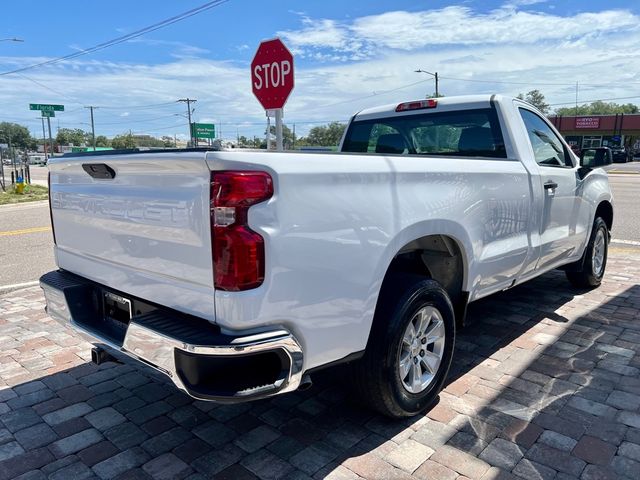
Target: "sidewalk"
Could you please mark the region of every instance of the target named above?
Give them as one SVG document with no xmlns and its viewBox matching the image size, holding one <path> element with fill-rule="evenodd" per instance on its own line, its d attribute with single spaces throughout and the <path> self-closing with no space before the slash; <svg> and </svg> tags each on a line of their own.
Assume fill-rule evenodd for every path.
<svg viewBox="0 0 640 480">
<path fill-rule="evenodd" d="M 640 479 L 640 256 L 632 251 L 615 252 L 610 258 L 604 285 L 586 294 L 570 288 L 561 272 L 555 272 L 470 306 L 469 316 L 477 322 L 459 334 L 450 383 L 434 408 L 425 415 L 402 421 L 391 421 L 374 414 L 355 403 L 343 385 L 335 381 L 336 371 L 317 376 L 312 389 L 244 405 L 224 406 L 195 401 L 175 389 L 171 383 L 148 368 L 109 364 L 97 367 L 89 362 L 89 345 L 69 329 L 59 325 L 43 314 L 44 300 L 37 287 L 0 295 L 0 480 L 12 478 L 112 478 L 321 479 L 559 479 Z"/>
</svg>

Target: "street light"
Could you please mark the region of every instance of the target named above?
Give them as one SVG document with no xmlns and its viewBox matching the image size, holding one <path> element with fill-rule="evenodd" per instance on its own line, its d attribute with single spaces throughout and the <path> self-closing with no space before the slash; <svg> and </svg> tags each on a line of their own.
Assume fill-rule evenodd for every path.
<svg viewBox="0 0 640 480">
<path fill-rule="evenodd" d="M 24 40 L 22 39 L 17 38 L 13 37 L 15 38 L 8 38 L 0 39 L 0 42 L 5 41 L 20 42 L 24 42 Z"/>
<path fill-rule="evenodd" d="M 424 73 L 433 76 L 435 80 L 435 94 L 436 98 L 439 97 L 439 85 L 438 72 L 433 73 L 420 69 L 418 69 L 413 72 L 418 73 Z"/>
</svg>

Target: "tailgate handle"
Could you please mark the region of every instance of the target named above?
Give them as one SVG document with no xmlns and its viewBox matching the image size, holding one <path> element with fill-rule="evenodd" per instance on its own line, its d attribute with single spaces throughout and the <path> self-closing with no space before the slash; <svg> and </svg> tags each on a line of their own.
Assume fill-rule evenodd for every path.
<svg viewBox="0 0 640 480">
<path fill-rule="evenodd" d="M 86 163 L 82 165 L 83 170 L 93 178 L 98 179 L 113 179 L 116 174 L 114 170 L 110 167 L 104 163 L 94 164 Z"/>
</svg>

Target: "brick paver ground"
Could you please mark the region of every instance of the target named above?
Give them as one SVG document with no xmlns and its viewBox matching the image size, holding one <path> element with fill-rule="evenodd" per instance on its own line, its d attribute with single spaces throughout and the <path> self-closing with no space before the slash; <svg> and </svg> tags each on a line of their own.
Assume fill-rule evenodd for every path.
<svg viewBox="0 0 640 480">
<path fill-rule="evenodd" d="M 640 257 L 632 253 L 612 255 L 603 287 L 587 293 L 571 289 L 560 272 L 553 272 L 527 284 L 471 305 L 469 315 L 476 323 L 460 333 L 450 380 L 437 405 L 424 415 L 402 421 L 389 421 L 358 405 L 334 374 L 321 376 L 312 389 L 249 404 L 226 406 L 194 401 L 174 388 L 168 381 L 146 367 L 106 364 L 98 368 L 89 362 L 89 345 L 72 332 L 49 319 L 43 312 L 44 300 L 37 287 L 0 296 L 0 480 L 12 478 L 33 479 L 127 478 L 306 479 L 509 479 L 640 479 Z"/>
</svg>

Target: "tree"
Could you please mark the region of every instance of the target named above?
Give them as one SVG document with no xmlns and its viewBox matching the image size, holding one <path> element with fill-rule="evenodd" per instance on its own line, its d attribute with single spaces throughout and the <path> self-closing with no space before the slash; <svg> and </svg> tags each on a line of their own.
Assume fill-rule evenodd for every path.
<svg viewBox="0 0 640 480">
<path fill-rule="evenodd" d="M 165 148 L 165 143 L 163 140 L 153 137 L 149 135 L 133 135 L 132 138 L 133 138 L 134 146 L 142 147 L 161 148 Z M 126 147 L 129 148 L 134 148 L 132 147 Z"/>
<path fill-rule="evenodd" d="M 521 93 L 516 97 L 529 103 L 537 108 L 545 115 L 549 113 L 549 105 L 546 101 L 545 97 L 539 90 L 535 89 L 530 91 L 525 95 Z"/>
<path fill-rule="evenodd" d="M 108 147 L 112 146 L 110 141 L 107 137 L 103 135 L 100 135 L 96 137 L 96 147 Z"/>
<path fill-rule="evenodd" d="M 24 149 L 34 146 L 35 142 L 31 136 L 27 127 L 15 123 L 7 122 L 0 122 L 0 143 L 11 143 L 13 147 Z"/>
<path fill-rule="evenodd" d="M 322 126 L 318 126 L 311 128 L 307 137 L 301 138 L 299 143 L 304 145 L 317 146 L 336 146 L 340 141 L 346 127 L 345 124 L 338 122 L 332 122 L 327 125 Z"/>
<path fill-rule="evenodd" d="M 589 104 L 584 104 L 577 107 L 563 107 L 556 110 L 556 115 L 568 116 L 579 115 L 595 115 L 618 114 L 623 113 L 628 114 L 639 113 L 640 110 L 638 106 L 630 103 L 624 104 L 619 104 L 612 102 L 595 101 Z"/>
<path fill-rule="evenodd" d="M 293 145 L 293 134 L 291 130 L 288 126 L 283 124 L 283 145 L 284 149 L 291 149 Z M 272 146 L 275 142 L 276 130 L 275 125 L 271 125 L 270 130 L 273 139 Z M 265 132 L 266 134 L 266 129 Z"/>
<path fill-rule="evenodd" d="M 58 145 L 68 145 L 72 144 L 75 146 L 87 145 L 91 145 L 92 141 L 92 134 L 81 129 L 60 128 L 57 134 L 55 140 Z"/>
<path fill-rule="evenodd" d="M 163 146 L 167 148 L 174 147 L 175 147 L 175 140 L 173 137 L 165 135 L 161 137 L 162 143 L 163 141 Z"/>
<path fill-rule="evenodd" d="M 266 139 L 255 136 L 254 135 L 253 139 L 249 142 L 249 147 L 256 149 L 266 149 Z"/>
<path fill-rule="evenodd" d="M 111 141 L 111 146 L 115 149 L 131 149 L 136 147 L 136 143 L 134 138 L 132 134 L 128 133 L 126 134 L 121 134 L 114 137 Z"/>
</svg>

